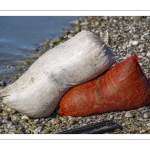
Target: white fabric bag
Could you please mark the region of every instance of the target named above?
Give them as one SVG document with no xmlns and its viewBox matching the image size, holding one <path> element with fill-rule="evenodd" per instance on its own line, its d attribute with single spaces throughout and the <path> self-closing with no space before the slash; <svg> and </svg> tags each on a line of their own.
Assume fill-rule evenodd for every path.
<svg viewBox="0 0 150 150">
<path fill-rule="evenodd" d="M 0 97 L 3 97 L 3 102 L 6 103 L 9 107 L 13 108 L 22 113 L 34 118 L 47 117 L 51 115 L 58 104 L 60 99 L 64 94 L 68 90 L 72 87 L 79 84 L 86 82 L 92 79 L 105 71 L 112 65 L 114 60 L 112 51 L 106 46 L 101 42 L 100 38 L 93 33 L 88 31 L 82 31 L 73 37 L 69 40 L 63 43 L 48 51 L 35 61 L 25 73 L 16 81 L 12 84 L 7 86 L 7 87 L 0 91 Z"/>
</svg>

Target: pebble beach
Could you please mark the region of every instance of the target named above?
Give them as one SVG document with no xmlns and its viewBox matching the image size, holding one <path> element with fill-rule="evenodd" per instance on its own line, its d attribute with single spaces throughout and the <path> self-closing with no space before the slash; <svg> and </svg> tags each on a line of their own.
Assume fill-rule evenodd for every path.
<svg viewBox="0 0 150 150">
<path fill-rule="evenodd" d="M 35 48 L 36 53 L 24 60 L 22 64 L 15 65 L 11 64 L 7 67 L 15 67 L 19 72 L 19 74 L 15 76 L 10 76 L 5 80 L 0 80 L 0 89 L 4 88 L 18 79 L 32 64 L 35 61 L 43 54 L 47 51 L 53 48 L 63 42 L 71 38 L 79 32 L 85 30 L 93 32 L 103 40 L 103 37 L 106 29 L 112 42 L 108 46 L 112 51 L 114 55 L 115 59 L 114 64 L 119 62 L 130 56 L 130 54 L 134 53 L 138 56 L 140 65 L 144 73 L 148 80 L 150 80 L 150 31 L 150 17 L 146 16 L 89 16 L 85 16 L 69 23 L 73 26 L 73 30 L 65 29 L 63 34 L 58 37 L 54 39 L 48 39 L 39 45 L 43 50 L 39 50 Z M 146 106 L 136 109 L 127 111 L 113 112 L 98 114 L 93 115 L 84 117 L 79 117 L 63 116 L 59 114 L 58 107 L 55 111 L 51 116 L 46 118 L 34 119 L 22 114 L 11 108 L 7 106 L 0 100 L 0 134 L 53 134 L 61 132 L 66 130 L 79 128 L 88 125 L 90 125 L 108 120 L 111 120 L 118 124 L 121 128 L 116 129 L 112 131 L 105 132 L 111 134 L 150 134 L 150 106 Z"/>
</svg>

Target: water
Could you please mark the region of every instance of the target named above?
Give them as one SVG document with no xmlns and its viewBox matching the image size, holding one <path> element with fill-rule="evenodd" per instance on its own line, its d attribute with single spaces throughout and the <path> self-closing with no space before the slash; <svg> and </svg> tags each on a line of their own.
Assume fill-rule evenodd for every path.
<svg viewBox="0 0 150 150">
<path fill-rule="evenodd" d="M 56 37 L 60 35 L 63 31 L 63 29 L 70 29 L 72 28 L 69 22 L 81 17 L 75 16 L 0 16 L 0 80 L 4 80 L 2 79 L 7 75 L 11 75 L 16 74 L 16 70 L 13 68 L 8 68 L 6 67 L 10 64 L 14 64 L 18 63 L 25 58 L 34 53 L 32 48 L 36 48 L 39 44 L 45 41 L 45 39 L 51 39 Z"/>
</svg>

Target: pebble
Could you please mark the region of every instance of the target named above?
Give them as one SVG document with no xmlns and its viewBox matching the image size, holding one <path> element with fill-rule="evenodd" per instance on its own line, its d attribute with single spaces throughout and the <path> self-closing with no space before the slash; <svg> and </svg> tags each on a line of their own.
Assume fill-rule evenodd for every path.
<svg viewBox="0 0 150 150">
<path fill-rule="evenodd" d="M 148 51 L 146 55 L 146 56 L 150 57 L 150 51 Z"/>
<path fill-rule="evenodd" d="M 11 121 L 14 122 L 16 121 L 17 123 L 20 119 L 21 118 L 17 115 L 13 115 L 12 117 L 11 115 Z"/>
<path fill-rule="evenodd" d="M 20 117 L 22 118 L 20 119 L 25 120 L 23 119 L 28 120 L 29 120 L 29 117 L 25 115 L 24 115 Z"/>
<path fill-rule="evenodd" d="M 73 125 L 77 123 L 78 122 L 74 119 L 70 120 L 68 124 L 71 125 Z"/>
<path fill-rule="evenodd" d="M 133 36 L 134 41 L 135 40 L 140 39 L 140 35 L 136 35 L 138 34 L 134 35 Z"/>
<path fill-rule="evenodd" d="M 130 111 L 128 111 L 125 113 L 125 117 L 128 118 L 132 118 L 133 116 Z"/>
<path fill-rule="evenodd" d="M 149 117 L 147 113 L 144 113 L 143 118 L 146 119 Z"/>
<path fill-rule="evenodd" d="M 50 129 L 46 129 L 42 130 L 41 134 L 46 134 L 50 133 Z"/>
<path fill-rule="evenodd" d="M 7 109 L 7 113 L 8 112 L 11 114 L 15 114 L 16 110 L 12 108 L 8 107 Z"/>
<path fill-rule="evenodd" d="M 89 24 L 89 22 L 83 22 L 79 24 L 82 26 L 84 26 Z"/>
<path fill-rule="evenodd" d="M 41 126 L 37 127 L 34 131 L 34 134 L 37 134 L 41 132 L 43 127 Z"/>
<path fill-rule="evenodd" d="M 130 43 L 134 46 L 138 45 L 138 41 L 133 41 Z"/>
<path fill-rule="evenodd" d="M 111 114 L 109 118 L 112 119 L 115 117 L 112 115 Z"/>
</svg>

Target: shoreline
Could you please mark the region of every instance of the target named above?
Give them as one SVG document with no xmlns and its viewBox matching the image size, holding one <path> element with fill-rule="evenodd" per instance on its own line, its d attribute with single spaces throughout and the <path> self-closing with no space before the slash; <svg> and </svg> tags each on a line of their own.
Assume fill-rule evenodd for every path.
<svg viewBox="0 0 150 150">
<path fill-rule="evenodd" d="M 134 52 L 139 56 L 139 62 L 144 73 L 149 80 L 150 76 L 150 54 L 149 27 L 150 17 L 103 17 L 95 16 L 97 17 L 87 16 L 73 21 L 71 23 L 74 28 L 73 30 L 66 29 L 63 34 L 56 38 L 51 40 L 47 40 L 43 42 L 41 46 L 44 48 L 40 51 L 38 51 L 33 55 L 28 57 L 25 61 L 23 65 L 18 66 L 18 68 L 20 75 L 13 76 L 9 82 L 8 85 L 17 80 L 30 66 L 35 61 L 43 54 L 48 50 L 69 39 L 82 30 L 87 30 L 93 32 L 101 38 L 103 37 L 103 33 L 107 30 L 112 40 L 111 48 L 114 54 L 116 62 L 115 63 L 122 61 L 124 59 L 130 54 Z M 150 106 L 145 106 L 134 110 L 117 112 L 112 112 L 100 114 L 93 115 L 84 117 L 79 117 L 61 116 L 56 110 L 51 116 L 47 118 L 33 119 L 14 110 L 5 106 L 0 100 L 0 133 L 3 134 L 52 134 L 56 133 L 70 129 L 73 129 L 87 125 L 108 120 L 112 120 L 118 124 L 123 128 L 114 130 L 116 131 L 107 132 L 105 133 L 116 134 L 150 134 Z M 7 85 L 3 83 L 4 86 L 0 86 L 2 88 Z"/>
</svg>

